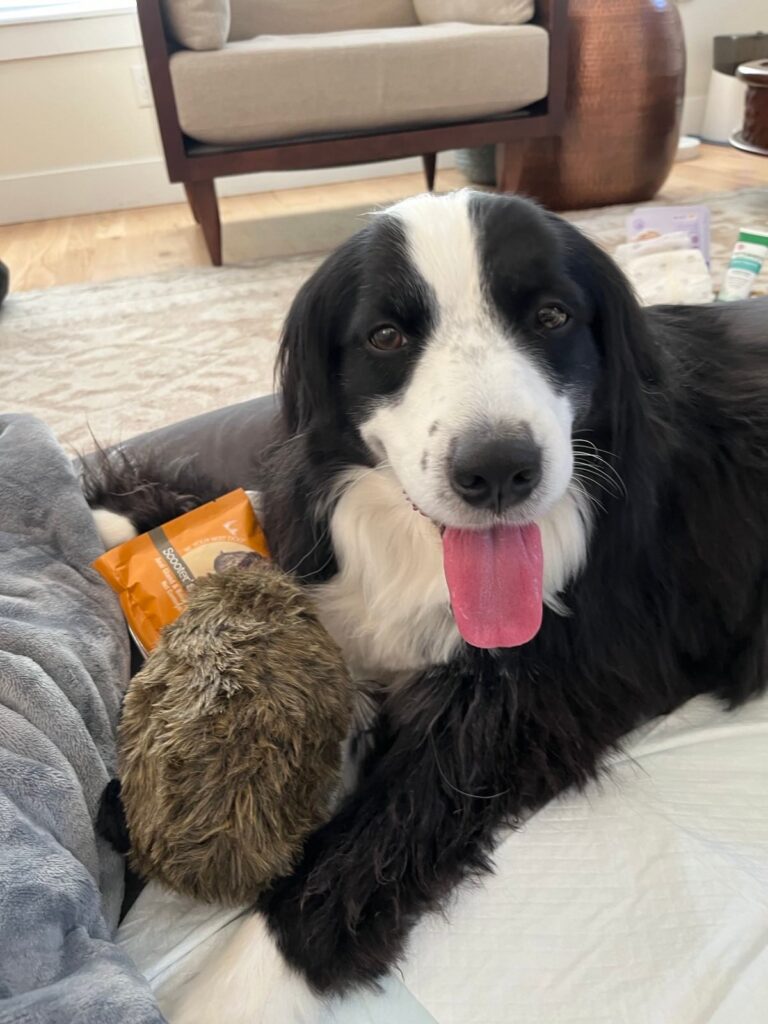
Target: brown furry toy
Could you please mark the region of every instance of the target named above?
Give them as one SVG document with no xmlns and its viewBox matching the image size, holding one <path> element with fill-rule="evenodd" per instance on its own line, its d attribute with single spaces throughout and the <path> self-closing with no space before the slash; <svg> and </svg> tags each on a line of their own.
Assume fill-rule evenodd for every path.
<svg viewBox="0 0 768 1024">
<path fill-rule="evenodd" d="M 307 596 L 292 579 L 266 561 L 200 577 L 190 590 L 187 609 L 163 630 L 157 647 L 131 682 L 124 701 L 119 732 L 119 783 L 110 783 L 102 802 L 99 826 L 118 848 L 128 849 L 130 866 L 141 876 L 160 880 L 172 889 L 203 900 L 236 903 L 251 901 L 271 880 L 290 871 L 309 832 L 329 815 L 331 798 L 340 781 L 341 747 L 351 719 L 352 687 L 340 651 L 315 616 Z"/>
</svg>

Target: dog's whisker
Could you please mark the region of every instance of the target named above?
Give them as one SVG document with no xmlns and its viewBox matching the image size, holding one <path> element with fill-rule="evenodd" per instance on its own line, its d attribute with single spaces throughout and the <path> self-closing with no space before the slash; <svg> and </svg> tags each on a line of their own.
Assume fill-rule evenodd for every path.
<svg viewBox="0 0 768 1024">
<path fill-rule="evenodd" d="M 574 464 L 578 464 L 611 480 L 618 485 L 620 482 L 614 474 L 610 473 L 606 470 L 605 466 L 600 463 L 584 459 L 582 455 L 576 455 L 574 459 Z"/>
<path fill-rule="evenodd" d="M 589 453 L 581 452 L 574 452 L 574 465 L 578 465 L 585 470 L 589 469 L 592 473 L 601 477 L 610 482 L 620 495 L 626 496 L 627 492 L 626 486 L 623 480 L 616 470 L 608 463 L 605 460 L 597 458 Z"/>
<path fill-rule="evenodd" d="M 619 498 L 621 495 L 614 489 L 606 485 L 604 481 L 590 476 L 586 473 L 582 472 L 580 475 L 583 484 L 590 484 L 592 485 L 610 497 L 615 498 Z"/>
<path fill-rule="evenodd" d="M 583 481 L 575 473 L 572 482 L 579 494 L 583 496 L 588 503 L 594 508 L 598 509 L 604 513 L 606 512 L 606 508 L 596 495 L 592 494 L 585 486 Z"/>
<path fill-rule="evenodd" d="M 614 453 L 597 447 L 594 443 L 585 439 L 575 439 L 572 443 L 574 456 L 593 460 L 601 466 L 609 476 L 613 477 L 625 496 L 627 492 L 626 486 L 620 473 L 613 464 L 603 457 L 615 458 Z"/>
<path fill-rule="evenodd" d="M 582 468 L 611 481 L 614 486 L 621 487 L 622 481 L 615 474 L 609 473 L 603 464 L 585 459 L 581 454 L 574 455 L 574 465 Z"/>
<path fill-rule="evenodd" d="M 315 543 L 302 557 L 294 566 L 285 570 L 288 573 L 292 575 L 296 573 L 296 571 L 317 549 L 329 535 L 329 530 L 327 526 L 321 533 Z M 296 578 L 300 580 L 306 578 L 306 576 L 297 576 Z M 323 568 L 330 562 L 330 557 L 322 567 Z M 312 572 L 309 576 L 314 575 Z"/>
<path fill-rule="evenodd" d="M 622 498 L 624 494 L 623 490 L 617 486 L 615 480 L 602 473 L 595 471 L 594 467 L 586 466 L 581 466 L 574 463 L 574 475 L 577 475 L 581 478 L 582 482 L 587 481 L 591 482 L 613 498 Z"/>
</svg>

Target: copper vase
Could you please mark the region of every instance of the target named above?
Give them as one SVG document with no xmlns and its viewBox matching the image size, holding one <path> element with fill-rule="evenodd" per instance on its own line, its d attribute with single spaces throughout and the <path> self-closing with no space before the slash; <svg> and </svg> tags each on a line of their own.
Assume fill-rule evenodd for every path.
<svg viewBox="0 0 768 1024">
<path fill-rule="evenodd" d="M 530 140 L 524 159 L 519 191 L 535 197 L 552 209 L 571 209 L 647 200 L 657 192 L 669 173 L 677 149 L 685 76 L 685 47 L 679 14 L 671 0 L 569 0 L 570 33 L 566 123 L 561 138 Z"/>
</svg>

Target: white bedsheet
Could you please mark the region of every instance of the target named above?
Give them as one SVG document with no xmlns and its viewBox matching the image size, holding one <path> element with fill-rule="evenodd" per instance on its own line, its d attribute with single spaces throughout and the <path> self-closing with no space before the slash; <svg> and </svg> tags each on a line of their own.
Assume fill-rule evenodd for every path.
<svg viewBox="0 0 768 1024">
<path fill-rule="evenodd" d="M 569 794 L 538 813 L 520 832 L 504 837 L 496 856 L 497 874 L 459 892 L 446 919 L 431 917 L 415 931 L 401 976 L 392 975 L 381 994 L 363 994 L 336 1004 L 308 1024 L 747 1024 L 768 1021 L 768 697 L 727 714 L 710 699 L 700 698 L 633 736 L 604 779 L 581 794 Z M 151 885 L 144 891 L 121 927 L 120 940 L 153 985 L 163 1004 L 172 1001 L 179 987 L 228 936 L 238 913 L 193 904 Z"/>
</svg>

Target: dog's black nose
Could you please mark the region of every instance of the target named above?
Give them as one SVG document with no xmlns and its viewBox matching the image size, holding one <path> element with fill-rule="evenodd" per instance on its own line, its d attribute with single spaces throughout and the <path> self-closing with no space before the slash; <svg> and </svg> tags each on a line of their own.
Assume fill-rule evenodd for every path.
<svg viewBox="0 0 768 1024">
<path fill-rule="evenodd" d="M 471 438 L 459 442 L 454 451 L 450 467 L 450 475 L 452 488 L 462 499 L 472 506 L 491 509 L 499 513 L 526 499 L 540 482 L 542 474 L 542 453 L 531 437 L 482 440 Z"/>
</svg>

